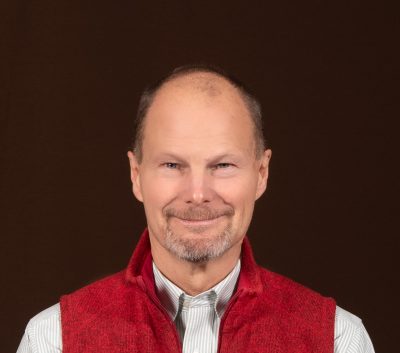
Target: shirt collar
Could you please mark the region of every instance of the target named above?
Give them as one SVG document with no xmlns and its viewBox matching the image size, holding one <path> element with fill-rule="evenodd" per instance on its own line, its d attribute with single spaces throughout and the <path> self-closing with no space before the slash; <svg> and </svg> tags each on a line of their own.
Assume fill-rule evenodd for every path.
<svg viewBox="0 0 400 353">
<path fill-rule="evenodd" d="M 234 292 L 240 271 L 241 265 L 240 258 L 236 265 L 230 273 L 219 283 L 210 289 L 193 297 L 186 294 L 178 287 L 164 276 L 159 270 L 153 260 L 153 270 L 157 295 L 161 303 L 168 313 L 173 321 L 175 320 L 178 313 L 182 306 L 189 303 L 192 305 L 201 305 L 208 304 L 213 306 L 217 315 L 221 318 L 226 308 L 228 302 Z"/>
</svg>

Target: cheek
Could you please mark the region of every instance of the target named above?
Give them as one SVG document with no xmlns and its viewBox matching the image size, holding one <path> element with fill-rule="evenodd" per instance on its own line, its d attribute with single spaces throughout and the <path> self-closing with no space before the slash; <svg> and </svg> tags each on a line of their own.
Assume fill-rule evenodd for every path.
<svg viewBox="0 0 400 353">
<path fill-rule="evenodd" d="M 252 179 L 246 178 L 240 178 L 233 180 L 226 180 L 222 181 L 216 185 L 216 191 L 225 202 L 232 205 L 236 210 L 238 212 L 245 212 L 249 211 L 252 212 L 254 201 L 255 203 L 256 189 L 256 181 Z"/>
<path fill-rule="evenodd" d="M 148 177 L 142 179 L 141 191 L 143 196 L 143 202 L 147 213 L 153 213 L 158 212 L 174 198 L 176 188 L 167 179 L 167 181 L 160 178 Z"/>
<path fill-rule="evenodd" d="M 220 195 L 226 203 L 232 206 L 235 211 L 235 215 L 232 220 L 234 224 L 232 224 L 235 237 L 242 238 L 246 233 L 252 218 L 255 200 L 256 188 L 255 183 L 248 180 L 245 181 L 247 182 L 230 184 L 228 183 L 220 188 Z"/>
</svg>

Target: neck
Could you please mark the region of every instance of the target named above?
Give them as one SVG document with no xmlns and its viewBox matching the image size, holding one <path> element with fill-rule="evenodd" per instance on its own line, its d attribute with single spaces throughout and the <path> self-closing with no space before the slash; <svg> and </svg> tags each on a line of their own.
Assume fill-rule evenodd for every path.
<svg viewBox="0 0 400 353">
<path fill-rule="evenodd" d="M 193 296 L 197 295 L 213 287 L 225 278 L 234 268 L 239 258 L 241 249 L 241 242 L 236 244 L 220 257 L 201 263 L 193 263 L 179 258 L 172 254 L 158 243 L 159 242 L 150 236 L 151 249 L 153 260 L 162 274 L 187 294 Z"/>
</svg>

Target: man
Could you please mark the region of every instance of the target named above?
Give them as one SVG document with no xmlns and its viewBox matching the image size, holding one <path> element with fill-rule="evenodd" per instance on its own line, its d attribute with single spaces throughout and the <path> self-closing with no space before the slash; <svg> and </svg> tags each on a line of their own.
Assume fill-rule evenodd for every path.
<svg viewBox="0 0 400 353">
<path fill-rule="evenodd" d="M 144 204 L 148 228 L 143 234 L 126 270 L 62 297 L 60 303 L 44 311 L 30 321 L 18 351 L 23 352 L 155 352 L 211 353 L 220 352 L 291 352 L 327 352 L 373 352 L 372 344 L 359 318 L 336 306 L 334 299 L 326 298 L 288 279 L 261 268 L 255 264 L 246 234 L 252 217 L 254 203 L 266 190 L 271 152 L 264 144 L 259 104 L 238 82 L 218 70 L 206 67 L 182 67 L 143 93 L 139 106 L 134 151 L 128 152 L 134 196 Z"/>
</svg>

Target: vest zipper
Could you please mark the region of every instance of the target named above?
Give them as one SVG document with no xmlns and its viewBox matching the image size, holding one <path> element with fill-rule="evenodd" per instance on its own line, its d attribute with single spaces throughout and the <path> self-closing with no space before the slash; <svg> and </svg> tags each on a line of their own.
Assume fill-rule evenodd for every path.
<svg viewBox="0 0 400 353">
<path fill-rule="evenodd" d="M 182 353 L 182 345 L 180 341 L 176 327 L 174 323 L 171 319 L 168 313 L 159 301 L 159 299 L 150 291 L 147 288 L 143 282 L 143 280 L 141 280 L 142 284 L 141 287 L 144 288 L 147 294 L 153 302 L 162 312 L 173 330 L 176 342 L 178 346 L 178 353 Z"/>
<path fill-rule="evenodd" d="M 221 319 L 221 321 L 218 334 L 218 342 L 217 353 L 220 353 L 221 348 L 222 340 L 221 341 L 222 335 L 223 327 L 225 323 L 227 315 L 230 310 L 234 304 L 237 300 L 240 295 L 241 295 L 243 290 L 239 291 L 241 292 L 236 292 L 231 298 L 225 311 Z"/>
</svg>

